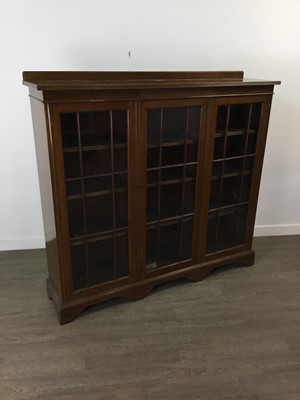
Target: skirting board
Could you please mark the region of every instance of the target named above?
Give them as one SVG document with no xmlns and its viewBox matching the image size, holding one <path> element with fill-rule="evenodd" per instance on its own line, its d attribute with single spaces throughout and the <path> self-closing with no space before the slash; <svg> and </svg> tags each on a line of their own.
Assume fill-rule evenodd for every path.
<svg viewBox="0 0 300 400">
<path fill-rule="evenodd" d="M 19 237 L 8 239 L 0 238 L 0 251 L 19 250 L 34 249 L 45 248 L 44 240 L 44 236 L 38 236 L 36 237 Z M 300 235 L 300 224 L 295 224 L 291 225 L 261 225 L 255 226 L 254 236 L 277 236 L 296 235 Z"/>
<path fill-rule="evenodd" d="M 295 235 L 299 235 L 300 233 L 300 224 L 293 224 L 291 225 L 256 225 L 254 231 L 254 236 L 280 236 Z"/>
<path fill-rule="evenodd" d="M 43 248 L 45 247 L 44 238 L 43 236 L 39 236 L 35 237 L 17 237 L 9 239 L 1 238 L 0 239 L 0 251 L 17 250 L 38 249 Z"/>
</svg>

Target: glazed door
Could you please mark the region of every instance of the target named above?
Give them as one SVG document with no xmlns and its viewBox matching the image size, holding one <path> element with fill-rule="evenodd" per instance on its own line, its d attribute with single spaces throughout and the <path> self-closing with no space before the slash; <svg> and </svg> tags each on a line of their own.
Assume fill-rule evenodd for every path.
<svg viewBox="0 0 300 400">
<path fill-rule="evenodd" d="M 224 252 L 224 255 L 245 249 L 251 248 L 261 169 L 266 138 L 267 128 L 271 103 L 271 96 L 246 96 L 248 97 L 221 98 L 211 101 L 209 131 L 210 144 L 208 154 L 208 190 L 209 194 L 208 207 L 208 217 L 204 229 L 206 229 L 206 244 L 203 252 L 207 259 L 215 257 L 216 253 Z"/>
<path fill-rule="evenodd" d="M 141 180 L 144 184 L 142 190 L 142 203 L 144 208 L 141 214 L 143 227 L 141 231 L 142 241 L 141 264 L 143 268 L 143 277 L 161 274 L 193 264 L 197 261 L 197 247 L 195 243 L 198 237 L 198 225 L 199 212 L 201 205 L 201 186 L 199 178 L 203 169 L 202 165 L 205 146 L 205 126 L 206 100 L 189 100 L 148 101 L 142 103 L 141 110 L 142 157 Z"/>
<path fill-rule="evenodd" d="M 82 291 L 91 290 L 96 286 L 102 285 L 105 290 L 136 279 L 134 248 L 130 245 L 134 229 L 134 220 L 130 218 L 131 210 L 135 208 L 136 197 L 133 189 L 136 185 L 132 171 L 134 170 L 132 153 L 135 149 L 135 112 L 134 103 L 105 103 L 67 104 L 55 105 L 53 109 L 54 131 L 56 166 L 60 178 L 59 187 L 62 244 L 64 248 L 66 272 L 69 292 L 79 295 Z"/>
</svg>

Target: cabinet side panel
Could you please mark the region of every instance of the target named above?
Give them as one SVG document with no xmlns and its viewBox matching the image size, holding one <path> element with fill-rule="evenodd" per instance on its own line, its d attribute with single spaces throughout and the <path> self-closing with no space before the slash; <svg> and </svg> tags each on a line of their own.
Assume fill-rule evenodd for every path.
<svg viewBox="0 0 300 400">
<path fill-rule="evenodd" d="M 61 285 L 59 263 L 59 256 L 57 240 L 55 219 L 52 187 L 49 157 L 50 137 L 47 127 L 47 115 L 45 106 L 42 102 L 31 97 L 30 99 L 34 133 L 36 152 L 38 171 L 43 220 L 48 267 L 49 275 L 52 286 L 56 293 L 61 297 Z"/>
</svg>

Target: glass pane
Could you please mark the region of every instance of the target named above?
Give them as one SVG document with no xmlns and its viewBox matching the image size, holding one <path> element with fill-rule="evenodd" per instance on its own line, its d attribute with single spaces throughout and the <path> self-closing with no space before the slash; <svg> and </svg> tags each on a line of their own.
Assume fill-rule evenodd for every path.
<svg viewBox="0 0 300 400">
<path fill-rule="evenodd" d="M 247 150 L 247 154 L 255 154 L 256 150 L 257 135 L 255 134 L 249 134 L 248 137 Z"/>
<path fill-rule="evenodd" d="M 128 234 L 127 229 L 121 229 L 128 227 L 128 195 L 127 162 L 128 110 L 109 110 L 74 113 L 61 113 L 61 130 L 64 153 L 65 182 L 68 199 L 68 210 L 70 238 L 83 237 L 84 244 L 76 244 L 73 240 L 70 248 L 72 263 L 73 285 L 74 291 L 93 285 L 128 276 Z M 97 239 L 86 235 L 97 234 Z M 98 237 L 106 231 L 106 236 Z M 67 149 L 72 147 L 78 147 L 78 149 Z"/>
<path fill-rule="evenodd" d="M 214 150 L 213 159 L 215 160 L 222 159 L 224 155 L 224 137 L 216 137 L 215 139 L 214 146 Z"/>
<path fill-rule="evenodd" d="M 169 184 L 161 187 L 161 204 L 160 215 L 162 219 L 180 215 L 182 211 L 182 184 Z"/>
<path fill-rule="evenodd" d="M 112 188 L 112 179 L 111 175 L 105 175 L 107 176 L 103 176 L 94 178 L 85 178 L 84 181 L 84 187 L 85 193 L 89 193 L 103 191 L 110 191 Z"/>
<path fill-rule="evenodd" d="M 217 224 L 217 213 L 215 212 L 210 212 L 208 216 L 207 236 L 206 245 L 206 253 L 211 253 L 215 251 L 215 243 Z"/>
<path fill-rule="evenodd" d="M 71 248 L 72 271 L 73 286 L 73 290 L 78 290 L 87 287 L 86 263 L 85 252 L 85 246 L 83 245 L 72 245 Z"/>
<path fill-rule="evenodd" d="M 252 175 L 250 174 L 243 176 L 243 182 L 241 198 L 241 202 L 245 202 L 250 200 L 250 196 L 252 179 Z"/>
<path fill-rule="evenodd" d="M 105 145 L 110 145 L 110 115 L 109 111 L 96 111 L 94 112 L 81 112 L 79 115 L 80 126 L 81 142 L 82 146 Z"/>
<path fill-rule="evenodd" d="M 127 142 L 127 110 L 113 110 L 112 113 L 113 133 L 113 140 L 115 145 L 120 144 L 126 144 Z"/>
<path fill-rule="evenodd" d="M 67 179 L 80 177 L 81 176 L 80 169 L 80 162 L 79 153 L 77 152 L 71 153 L 64 153 L 64 162 L 65 178 Z"/>
<path fill-rule="evenodd" d="M 252 174 L 254 163 L 254 155 L 256 151 L 258 132 L 261 114 L 262 103 L 255 103 L 251 104 L 238 104 L 219 106 L 217 112 L 216 132 L 215 136 L 210 194 L 209 209 L 214 211 L 209 213 L 207 232 L 207 247 L 206 252 L 210 253 L 239 245 L 244 241 L 248 209 L 248 205 L 240 205 L 240 203 L 248 203 L 250 198 L 252 179 Z M 220 160 L 225 156 L 224 162 Z"/>
<path fill-rule="evenodd" d="M 114 184 L 116 189 L 123 189 L 127 188 L 127 173 L 124 173 L 120 174 L 115 174 L 114 177 Z"/>
<path fill-rule="evenodd" d="M 217 241 L 217 250 L 221 250 L 235 246 L 235 233 L 237 218 L 237 211 L 238 207 L 233 207 L 219 211 L 219 221 Z"/>
<path fill-rule="evenodd" d="M 238 131 L 236 130 L 242 131 L 246 130 L 248 127 L 249 118 L 250 104 L 235 104 L 230 106 L 230 111 L 229 122 L 228 131 Z"/>
<path fill-rule="evenodd" d="M 147 220 L 148 222 L 156 220 L 158 220 L 158 187 L 152 187 L 147 189 Z"/>
<path fill-rule="evenodd" d="M 260 103 L 254 103 L 253 105 L 252 103 L 251 119 L 250 126 L 250 130 L 252 130 L 256 132 L 258 131 L 260 122 L 261 110 L 262 104 Z"/>
<path fill-rule="evenodd" d="M 111 173 L 111 153 L 110 148 L 106 150 L 100 150 L 84 151 L 82 152 L 83 170 L 83 174 L 86 176 L 90 176 Z"/>
<path fill-rule="evenodd" d="M 75 147 L 79 146 L 78 145 L 78 138 L 77 121 L 77 117 L 76 113 L 62 113 L 61 115 L 60 113 L 61 125 L 62 143 L 64 148 Z"/>
<path fill-rule="evenodd" d="M 189 214 L 194 212 L 195 200 L 195 180 L 191 180 L 189 181 L 185 181 L 184 190 L 184 199 L 183 210 L 183 214 Z"/>
<path fill-rule="evenodd" d="M 186 165 L 185 168 L 185 175 L 186 179 L 195 179 L 197 174 L 197 166 L 196 164 L 194 165 Z"/>
<path fill-rule="evenodd" d="M 250 157 L 245 157 L 245 172 L 252 172 L 254 164 L 254 156 Z"/>
<path fill-rule="evenodd" d="M 241 174 L 243 169 L 243 163 L 244 159 L 243 158 L 239 158 L 239 159 L 226 160 L 224 166 L 224 176 L 228 176 L 232 175 Z"/>
<path fill-rule="evenodd" d="M 80 236 L 82 236 L 84 232 L 84 227 L 83 208 L 82 199 L 73 199 L 75 200 L 69 200 L 68 203 L 69 230 L 70 236 L 72 238 Z"/>
<path fill-rule="evenodd" d="M 115 274 L 114 271 L 114 258 L 113 241 L 112 237 L 88 243 L 87 247 L 88 251 L 89 273 L 89 281 L 92 286 L 97 284 L 106 282 L 114 279 Z"/>
<path fill-rule="evenodd" d="M 236 236 L 236 245 L 240 245 L 244 243 L 245 241 L 246 226 L 247 222 L 248 210 L 248 206 L 246 205 L 239 207 L 238 218 L 238 220 Z"/>
<path fill-rule="evenodd" d="M 217 117 L 216 132 L 225 134 L 224 133 L 226 130 L 227 119 L 228 111 L 228 106 L 219 106 L 218 108 Z"/>
<path fill-rule="evenodd" d="M 81 180 L 79 179 L 75 179 L 77 180 L 67 181 L 66 184 L 66 193 L 68 196 L 72 195 L 81 194 Z"/>
<path fill-rule="evenodd" d="M 200 127 L 200 108 L 199 106 L 195 106 L 193 107 L 189 107 L 188 129 L 188 140 L 198 140 Z"/>
<path fill-rule="evenodd" d="M 237 203 L 239 202 L 240 193 L 242 176 L 233 176 L 235 177 L 230 177 L 223 180 L 222 191 L 221 202 L 221 206 L 225 206 Z"/>
<path fill-rule="evenodd" d="M 196 143 L 188 144 L 187 147 L 187 163 L 196 162 L 197 162 L 198 150 L 198 142 L 194 142 Z"/>
<path fill-rule="evenodd" d="M 116 228 L 126 227 L 128 224 L 128 197 L 127 190 L 126 192 L 122 192 L 118 193 L 115 194 L 115 222 Z"/>
<path fill-rule="evenodd" d="M 128 264 L 128 237 L 127 233 L 121 233 L 116 236 L 116 278 L 119 278 L 124 277 L 129 275 Z"/>
<path fill-rule="evenodd" d="M 149 168 L 158 167 L 159 165 L 159 148 L 149 148 L 147 151 L 147 167 Z"/>
<path fill-rule="evenodd" d="M 178 262 L 180 261 L 180 238 L 181 226 L 179 222 L 178 223 L 174 223 L 167 225 L 161 225 L 160 230 L 159 254 L 159 265 L 162 266 Z"/>
<path fill-rule="evenodd" d="M 147 270 L 151 270 L 187 259 L 191 259 L 191 254 L 193 223 L 193 216 L 188 220 L 186 216 L 194 213 L 195 201 L 195 192 L 197 169 L 201 106 L 192 106 L 190 107 L 163 108 L 147 111 L 147 136 L 148 140 L 147 157 L 147 222 L 159 221 L 160 222 L 147 228 Z"/>
<path fill-rule="evenodd" d="M 183 167 L 169 167 L 171 168 L 166 168 L 162 169 L 161 174 L 161 179 L 163 182 L 167 181 L 178 180 L 182 180 L 183 178 Z"/>
<path fill-rule="evenodd" d="M 163 142 L 184 141 L 186 133 L 187 117 L 187 108 L 167 108 L 163 110 L 163 122 L 162 126 Z"/>
<path fill-rule="evenodd" d="M 114 168 L 115 172 L 127 171 L 127 148 L 115 148 L 114 151 Z"/>
<path fill-rule="evenodd" d="M 162 147 L 162 164 L 163 166 L 170 165 L 183 164 L 184 160 L 184 146 L 182 145 L 178 145 L 174 146 Z"/>
<path fill-rule="evenodd" d="M 244 135 L 234 136 L 227 136 L 226 153 L 226 158 L 244 155 L 245 151 L 245 148 L 246 134 L 242 134 Z"/>
<path fill-rule="evenodd" d="M 157 225 L 151 225 L 153 226 L 147 228 L 147 236 L 146 257 L 146 269 L 148 270 L 152 270 L 156 268 L 157 268 Z"/>
<path fill-rule="evenodd" d="M 87 233 L 96 233 L 113 229 L 113 220 L 112 199 L 112 195 L 102 195 L 100 196 L 87 197 L 85 200 L 86 211 L 86 215 Z"/>
<path fill-rule="evenodd" d="M 149 109 L 147 113 L 147 135 L 148 145 L 159 145 L 160 140 L 161 122 L 161 110 L 159 109 Z"/>
<path fill-rule="evenodd" d="M 151 170 L 147 172 L 147 181 L 148 185 L 158 185 L 159 177 L 159 170 L 157 169 L 155 170 Z"/>
<path fill-rule="evenodd" d="M 183 221 L 182 230 L 182 243 L 181 258 L 182 260 L 191 259 L 192 255 L 192 245 L 193 239 L 192 241 L 193 235 L 193 219 L 188 219 Z"/>
<path fill-rule="evenodd" d="M 212 180 L 211 183 L 210 194 L 210 198 L 209 209 L 211 210 L 219 207 L 220 197 L 220 187 L 221 189 L 220 181 L 218 180 Z"/>
<path fill-rule="evenodd" d="M 223 162 L 221 161 L 216 161 L 218 162 L 213 162 L 212 171 L 212 179 L 218 179 L 220 178 L 222 174 Z"/>
</svg>

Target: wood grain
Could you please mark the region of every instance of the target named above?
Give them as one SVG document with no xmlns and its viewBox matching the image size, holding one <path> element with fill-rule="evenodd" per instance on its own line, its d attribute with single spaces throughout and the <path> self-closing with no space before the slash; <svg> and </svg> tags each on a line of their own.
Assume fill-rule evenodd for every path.
<svg viewBox="0 0 300 400">
<path fill-rule="evenodd" d="M 62 327 L 57 325 L 55 311 L 45 292 L 46 266 L 45 250 L 37 250 L 0 253 L 1 276 L 0 283 L 1 314 L 0 319 L 0 400 L 80 400 L 84 398 L 94 400 L 110 399 L 123 400 L 159 399 L 168 400 L 222 399 L 247 400 L 298 400 L 300 391 L 300 348 L 299 344 L 300 318 L 299 266 L 300 250 L 300 236 L 287 237 L 255 238 L 256 264 L 251 268 L 226 267 L 217 270 L 199 284 L 185 280 L 164 284 L 169 290 L 159 286 L 143 300 L 133 303 L 118 298 L 84 311 L 73 323 Z"/>
</svg>

